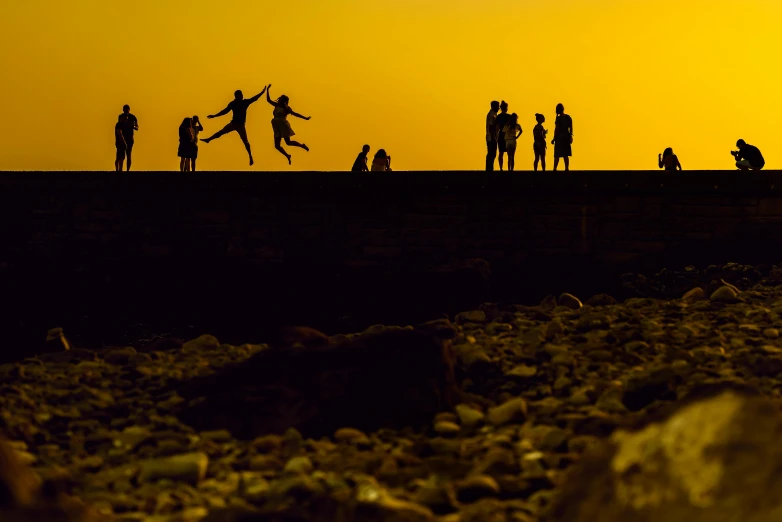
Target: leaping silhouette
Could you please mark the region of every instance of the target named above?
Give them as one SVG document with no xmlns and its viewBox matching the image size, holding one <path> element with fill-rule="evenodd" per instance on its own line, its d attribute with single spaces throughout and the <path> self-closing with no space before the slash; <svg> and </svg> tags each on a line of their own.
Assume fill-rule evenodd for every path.
<svg viewBox="0 0 782 522">
<path fill-rule="evenodd" d="M 274 102 L 270 96 L 270 91 L 271 83 L 266 88 L 267 99 L 268 103 L 275 107 L 273 111 L 273 118 L 271 122 L 274 133 L 275 147 L 279 152 L 285 156 L 290 166 L 291 162 L 291 155 L 286 152 L 281 145 L 281 140 L 284 139 L 287 145 L 302 148 L 308 152 L 310 148 L 306 145 L 290 139 L 295 134 L 287 118 L 289 114 L 305 120 L 310 120 L 310 118 L 297 113 L 290 108 L 288 96 L 282 95 Z"/>
<path fill-rule="evenodd" d="M 248 99 L 244 99 L 242 91 L 240 90 L 235 91 L 235 99 L 229 103 L 227 107 L 218 113 L 213 115 L 208 115 L 209 119 L 222 116 L 232 111 L 233 113 L 233 118 L 225 127 L 210 137 L 202 139 L 202 142 L 207 143 L 224 135 L 233 131 L 237 132 L 242 140 L 248 153 L 250 167 L 254 164 L 250 145 L 245 126 L 246 122 L 247 108 L 261 97 L 267 88 L 265 87 L 260 93 Z"/>
</svg>

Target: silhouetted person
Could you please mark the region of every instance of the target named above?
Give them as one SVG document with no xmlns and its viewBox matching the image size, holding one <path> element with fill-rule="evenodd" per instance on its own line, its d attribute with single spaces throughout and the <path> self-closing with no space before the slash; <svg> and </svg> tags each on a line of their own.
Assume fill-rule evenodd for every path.
<svg viewBox="0 0 782 522">
<path fill-rule="evenodd" d="M 288 114 L 306 120 L 310 120 L 310 118 L 297 113 L 290 108 L 289 103 L 289 98 L 285 95 L 280 96 L 276 101 L 273 101 L 270 96 L 271 83 L 267 88 L 267 99 L 268 103 L 275 107 L 273 111 L 273 118 L 271 122 L 274 133 L 275 148 L 286 157 L 290 166 L 291 162 L 291 155 L 286 152 L 281 145 L 281 140 L 284 139 L 287 145 L 303 148 L 304 150 L 309 151 L 308 145 L 289 139 L 295 134 L 287 118 Z"/>
<path fill-rule="evenodd" d="M 495 123 L 498 131 L 498 139 L 497 143 L 498 147 L 498 162 L 500 171 L 503 171 L 504 155 L 507 151 L 506 140 L 502 134 L 506 125 L 508 124 L 510 117 L 508 113 L 508 104 L 503 100 L 500 104 L 500 112 L 496 117 Z"/>
<path fill-rule="evenodd" d="M 129 171 L 131 167 L 132 155 L 132 150 L 134 143 L 134 131 L 139 130 L 137 117 L 130 113 L 130 106 L 126 104 L 123 107 L 123 113 L 126 117 L 125 123 L 123 127 L 123 133 L 126 145 L 127 165 L 127 171 Z"/>
<path fill-rule="evenodd" d="M 512 113 L 508 118 L 502 130 L 503 133 L 500 142 L 504 141 L 506 150 L 508 155 L 508 171 L 514 171 L 515 167 L 515 155 L 517 147 L 517 140 L 522 133 L 522 129 L 518 121 L 518 117 L 516 113 Z"/>
<path fill-rule="evenodd" d="M 759 170 L 763 168 L 765 164 L 765 161 L 759 149 L 752 145 L 747 144 L 743 139 L 739 139 L 735 145 L 740 149 L 737 151 L 731 151 L 731 154 L 736 158 L 736 166 L 741 170 Z"/>
<path fill-rule="evenodd" d="M 486 119 L 486 140 L 487 144 L 486 167 L 486 171 L 494 171 L 494 163 L 497 153 L 497 149 L 498 131 L 496 123 L 497 113 L 501 105 L 496 101 L 491 101 L 491 108 Z"/>
<path fill-rule="evenodd" d="M 665 149 L 661 155 L 658 155 L 658 168 L 665 168 L 666 171 L 670 171 L 683 170 L 677 156 L 673 152 L 671 147 Z"/>
<path fill-rule="evenodd" d="M 246 120 L 247 110 L 249 106 L 260 98 L 267 88 L 265 87 L 260 93 L 250 98 L 245 100 L 241 90 L 235 91 L 235 99 L 229 103 L 227 107 L 215 115 L 208 115 L 209 119 L 225 115 L 229 112 L 233 113 L 231 121 L 222 129 L 213 135 L 201 141 L 207 143 L 224 135 L 233 131 L 237 132 L 242 140 L 248 153 L 250 166 L 254 165 L 250 144 L 247 137 L 246 126 Z"/>
<path fill-rule="evenodd" d="M 358 155 L 352 167 L 351 171 L 356 172 L 365 172 L 369 170 L 367 163 L 368 163 L 368 154 L 370 150 L 370 145 L 364 145 L 361 152 Z"/>
<path fill-rule="evenodd" d="M 115 171 L 119 172 L 122 171 L 123 165 L 127 150 L 127 145 L 124 134 L 124 128 L 126 124 L 127 117 L 124 113 L 118 117 L 118 121 L 115 125 L 114 133 L 115 137 L 116 154 L 115 159 Z"/>
<path fill-rule="evenodd" d="M 569 171 L 569 158 L 572 154 L 573 129 L 572 118 L 568 115 L 564 113 L 564 107 L 561 103 L 556 106 L 556 115 L 554 137 L 552 143 L 554 146 L 554 171 L 556 171 L 559 163 L 559 158 L 564 158 L 565 170 Z"/>
<path fill-rule="evenodd" d="M 180 159 L 180 171 L 184 172 L 190 170 L 190 160 L 193 154 L 192 150 L 194 146 L 192 128 L 192 118 L 186 117 L 180 125 L 178 130 L 179 132 L 179 139 L 178 156 Z"/>
<path fill-rule="evenodd" d="M 193 137 L 193 146 L 191 150 L 192 154 L 190 158 L 190 171 L 196 171 L 196 163 L 198 152 L 199 133 L 204 130 L 199 118 L 197 115 L 192 117 L 191 124 L 191 130 Z"/>
<path fill-rule="evenodd" d="M 539 162 L 540 161 L 542 167 L 542 171 L 546 171 L 546 154 L 547 144 L 546 140 L 547 130 L 543 128 L 542 124 L 545 122 L 544 114 L 536 113 L 535 116 L 537 124 L 533 129 L 533 149 L 535 157 L 534 162 L 534 170 L 537 171 Z"/>
<path fill-rule="evenodd" d="M 390 155 L 388 155 L 384 149 L 379 149 L 376 153 L 373 159 L 371 169 L 372 172 L 377 172 L 390 171 L 391 169 L 390 165 L 391 159 Z"/>
</svg>

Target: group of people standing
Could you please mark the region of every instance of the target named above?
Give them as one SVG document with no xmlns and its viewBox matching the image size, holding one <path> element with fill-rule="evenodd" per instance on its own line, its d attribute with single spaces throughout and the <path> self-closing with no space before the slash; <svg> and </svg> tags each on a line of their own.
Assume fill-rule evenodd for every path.
<svg viewBox="0 0 782 522">
<path fill-rule="evenodd" d="M 508 114 L 508 103 L 504 101 L 492 101 L 486 120 L 486 140 L 487 144 L 486 171 L 493 171 L 495 159 L 498 159 L 499 167 L 503 171 L 504 161 L 504 154 L 508 154 L 508 171 L 515 171 L 515 156 L 518 140 L 523 132 L 516 113 Z M 554 137 L 551 143 L 554 147 L 554 171 L 558 166 L 560 158 L 564 158 L 565 170 L 569 170 L 569 158 L 572 154 L 571 146 L 573 139 L 573 125 L 572 118 L 564 112 L 564 107 L 561 103 L 556 106 L 556 115 Z M 547 131 L 543 126 L 545 115 L 535 114 L 536 124 L 533 130 L 534 171 L 538 171 L 539 164 L 546 170 Z"/>
<path fill-rule="evenodd" d="M 289 104 L 289 96 L 283 95 L 273 101 L 270 94 L 271 83 L 258 94 L 246 100 L 241 90 L 235 91 L 233 100 L 221 111 L 213 115 L 208 115 L 209 120 L 232 112 L 232 120 L 220 130 L 211 136 L 200 141 L 207 144 L 224 135 L 235 131 L 241 139 L 248 153 L 250 166 L 254 164 L 251 148 L 247 135 L 246 127 L 247 111 L 248 107 L 266 93 L 268 103 L 274 107 L 271 123 L 273 131 L 275 148 L 291 163 L 291 156 L 280 144 L 284 140 L 287 146 L 298 147 L 309 152 L 309 146 L 290 139 L 295 133 L 286 117 L 290 115 L 306 120 L 311 119 L 292 110 Z M 197 115 L 184 119 L 179 128 L 179 142 L 178 153 L 181 171 L 194 171 L 198 153 L 199 133 L 204 130 Z M 133 131 L 138 129 L 138 122 L 135 116 L 129 113 L 129 106 L 125 105 L 115 128 L 115 143 L 117 150 L 115 170 L 122 170 L 122 163 L 127 155 L 127 169 L 130 170 L 131 160 L 130 155 L 133 143 Z"/>
</svg>

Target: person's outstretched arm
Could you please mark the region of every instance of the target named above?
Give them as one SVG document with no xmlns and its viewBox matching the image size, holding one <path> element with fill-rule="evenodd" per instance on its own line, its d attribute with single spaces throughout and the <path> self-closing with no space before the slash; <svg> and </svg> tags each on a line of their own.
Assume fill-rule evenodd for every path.
<svg viewBox="0 0 782 522">
<path fill-rule="evenodd" d="M 292 110 L 290 110 L 290 114 L 296 117 L 306 120 L 310 120 L 310 117 L 306 117 L 300 114 L 295 112 Z"/>
<path fill-rule="evenodd" d="M 267 87 L 263 87 L 265 88 L 258 94 L 252 97 L 248 100 L 248 103 L 253 103 L 259 99 L 264 93 L 267 89 Z"/>
<path fill-rule="evenodd" d="M 222 116 L 227 114 L 231 109 L 231 105 L 229 102 L 229 105 L 224 109 L 216 114 L 206 116 L 210 119 Z"/>
<path fill-rule="evenodd" d="M 278 105 L 275 101 L 272 100 L 270 94 L 270 89 L 271 85 L 272 84 L 268 85 L 266 89 L 267 101 L 270 104 L 275 107 L 279 106 Z"/>
</svg>

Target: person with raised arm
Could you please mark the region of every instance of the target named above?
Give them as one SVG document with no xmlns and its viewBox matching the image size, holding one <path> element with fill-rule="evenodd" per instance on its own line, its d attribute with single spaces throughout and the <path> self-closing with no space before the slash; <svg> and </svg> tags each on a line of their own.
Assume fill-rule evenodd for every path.
<svg viewBox="0 0 782 522">
<path fill-rule="evenodd" d="M 213 115 L 208 115 L 209 120 L 210 119 L 225 115 L 229 112 L 233 113 L 232 120 L 222 129 L 210 137 L 200 140 L 207 144 L 225 134 L 236 131 L 242 140 L 248 153 L 250 166 L 254 165 L 250 144 L 248 140 L 246 129 L 246 124 L 247 110 L 249 106 L 260 98 L 267 89 L 266 86 L 260 93 L 248 99 L 244 99 L 242 91 L 240 90 L 235 91 L 235 99 L 229 103 L 227 107 L 218 113 Z"/>
<path fill-rule="evenodd" d="M 289 139 L 295 134 L 286 116 L 291 115 L 306 120 L 310 120 L 309 116 L 306 117 L 292 110 L 289 105 L 289 97 L 285 95 L 281 95 L 276 101 L 271 100 L 270 91 L 271 83 L 266 87 L 267 102 L 275 107 L 273 111 L 273 118 L 271 122 L 274 134 L 274 138 L 275 148 L 286 157 L 290 166 L 291 162 L 291 155 L 287 153 L 281 145 L 281 140 L 285 139 L 285 143 L 289 146 L 300 147 L 309 152 L 309 147 L 305 144 Z"/>
</svg>

